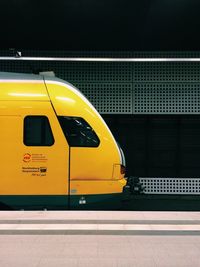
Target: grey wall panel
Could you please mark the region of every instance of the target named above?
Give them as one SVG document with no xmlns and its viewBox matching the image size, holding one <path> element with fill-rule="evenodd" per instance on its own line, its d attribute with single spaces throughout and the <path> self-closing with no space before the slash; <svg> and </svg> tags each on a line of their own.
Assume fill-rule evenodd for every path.
<svg viewBox="0 0 200 267">
<path fill-rule="evenodd" d="M 147 83 L 156 82 L 165 82 L 163 83 L 170 82 L 178 82 L 176 83 L 185 82 L 199 82 L 200 80 L 200 63 L 198 62 L 139 62 L 133 64 L 133 82 L 149 82 Z"/>
<path fill-rule="evenodd" d="M 200 83 L 166 83 L 135 83 L 133 86 L 133 114 L 200 114 Z"/>
<path fill-rule="evenodd" d="M 113 83 L 74 83 L 74 85 L 80 89 L 96 108 L 100 113 L 105 114 L 107 113 L 112 114 L 132 114 L 132 84 L 130 83 L 121 83 L 123 84 Z"/>
<path fill-rule="evenodd" d="M 103 83 L 125 83 L 132 82 L 132 68 L 131 64 L 127 63 L 108 63 L 102 62 L 104 63 L 88 62 L 73 62 L 69 63 L 63 63 L 64 67 L 57 71 L 61 77 L 68 80 L 68 81 L 82 83 L 92 83 L 96 82 Z"/>
</svg>

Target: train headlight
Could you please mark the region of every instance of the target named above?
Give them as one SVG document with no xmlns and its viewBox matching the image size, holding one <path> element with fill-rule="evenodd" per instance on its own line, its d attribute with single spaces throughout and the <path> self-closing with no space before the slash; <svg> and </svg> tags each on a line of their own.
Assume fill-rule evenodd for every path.
<svg viewBox="0 0 200 267">
<path fill-rule="evenodd" d="M 121 171 L 120 169 L 121 174 L 125 174 L 126 170 L 126 167 L 122 165 L 121 166 Z"/>
</svg>

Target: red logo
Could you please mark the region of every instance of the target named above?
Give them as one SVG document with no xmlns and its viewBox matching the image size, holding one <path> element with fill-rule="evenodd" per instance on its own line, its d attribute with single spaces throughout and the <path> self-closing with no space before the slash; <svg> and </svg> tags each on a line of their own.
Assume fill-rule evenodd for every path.
<svg viewBox="0 0 200 267">
<path fill-rule="evenodd" d="M 30 162 L 31 160 L 31 154 L 27 153 L 25 155 L 24 153 L 23 160 L 25 162 Z"/>
</svg>

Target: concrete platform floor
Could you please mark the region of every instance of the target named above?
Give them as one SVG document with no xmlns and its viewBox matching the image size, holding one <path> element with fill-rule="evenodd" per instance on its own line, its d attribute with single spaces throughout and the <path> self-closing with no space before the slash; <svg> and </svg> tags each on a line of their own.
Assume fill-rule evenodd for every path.
<svg viewBox="0 0 200 267">
<path fill-rule="evenodd" d="M 17 212 L 6 212 L 0 212 L 0 267 L 69 267 L 73 266 L 80 267 L 84 266 L 91 267 L 95 266 L 104 267 L 110 266 L 117 267 L 135 267 L 139 266 L 152 267 L 180 267 L 200 267 L 200 213 L 196 212 L 107 212 L 77 211 L 55 212 L 51 211 L 27 212 L 23 211 Z"/>
<path fill-rule="evenodd" d="M 11 235 L 7 236 L 0 236 L 0 266 L 3 267 L 87 267 L 156 267 L 200 267 L 200 236 L 125 236 L 77 235 L 47 235 L 43 236 L 33 235 Z"/>
</svg>

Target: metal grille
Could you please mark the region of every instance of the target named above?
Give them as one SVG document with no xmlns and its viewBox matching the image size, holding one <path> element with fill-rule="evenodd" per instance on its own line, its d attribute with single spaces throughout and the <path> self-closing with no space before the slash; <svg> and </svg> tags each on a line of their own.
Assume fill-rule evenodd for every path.
<svg viewBox="0 0 200 267">
<path fill-rule="evenodd" d="M 29 62 L 27 65 L 25 62 L 21 62 L 13 61 L 12 62 L 6 61 L 2 61 L 0 64 L 0 71 L 6 72 L 10 72 L 27 73 L 32 73 L 32 69 L 29 66 Z"/>
<path fill-rule="evenodd" d="M 46 50 L 22 50 L 22 55 L 25 56 L 31 56 L 29 55 L 36 57 L 50 57 L 48 56 L 55 57 L 108 57 L 112 58 L 119 57 L 123 58 L 124 57 L 132 57 L 133 55 L 134 54 L 130 51 L 75 51 L 55 50 L 50 50 L 52 51 Z M 0 55 L 6 55 L 4 56 L 13 55 L 10 53 L 2 53 L 2 51 L 0 51 Z M 185 55 L 181 54 L 180 57 L 182 57 Z M 200 53 L 198 54 L 199 56 L 200 54 Z"/>
<path fill-rule="evenodd" d="M 82 62 L 77 64 L 77 63 L 72 62 L 74 63 L 71 63 L 65 64 L 64 72 L 62 72 L 62 77 L 68 80 L 69 81 L 79 83 L 84 82 L 82 83 L 89 82 L 101 82 L 106 83 L 104 82 L 111 83 L 123 83 L 132 82 L 132 72 L 130 64 L 124 63 L 117 64 L 113 63 L 94 63 L 96 62 L 84 63 Z"/>
<path fill-rule="evenodd" d="M 154 51 L 150 52 L 146 51 L 135 51 L 130 55 L 133 57 L 150 58 L 156 57 L 160 58 L 164 57 L 165 58 L 182 58 L 180 57 L 187 58 L 196 58 L 200 57 L 200 52 L 198 51 L 164 51 Z"/>
<path fill-rule="evenodd" d="M 148 62 L 144 63 L 135 63 L 133 69 L 133 81 L 136 82 L 190 82 L 195 82 L 200 81 L 200 70 L 199 63 L 197 62 L 186 62 L 188 63 L 180 62 L 182 63 L 174 62 L 153 62 L 151 63 Z"/>
<path fill-rule="evenodd" d="M 200 194 L 200 178 L 154 178 L 150 178 L 142 177 L 144 178 L 140 178 L 140 181 L 145 188 L 145 193 L 150 194 L 190 194 L 190 195 L 194 194 L 196 195 Z"/>
<path fill-rule="evenodd" d="M 109 83 L 93 83 L 95 84 L 90 83 L 86 83 L 86 84 L 81 83 L 79 84 L 75 84 L 86 96 L 97 109 L 100 113 L 105 114 L 103 113 L 118 114 L 131 114 L 132 112 L 132 84 L 128 83 L 119 84 Z"/>
<path fill-rule="evenodd" d="M 200 113 L 200 85 L 197 83 L 139 83 L 134 85 L 133 94 L 133 113 L 140 114 L 195 114 Z"/>
</svg>

